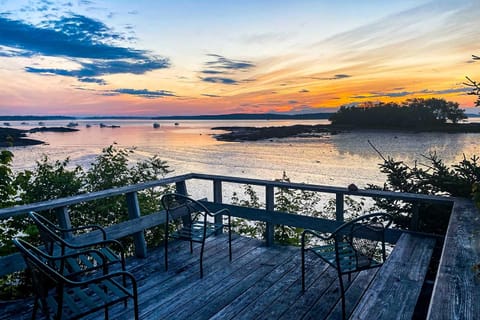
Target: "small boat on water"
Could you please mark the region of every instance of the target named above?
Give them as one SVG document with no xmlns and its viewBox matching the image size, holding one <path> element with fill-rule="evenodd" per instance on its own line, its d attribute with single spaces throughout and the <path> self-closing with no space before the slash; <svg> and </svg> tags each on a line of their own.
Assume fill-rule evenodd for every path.
<svg viewBox="0 0 480 320">
<path fill-rule="evenodd" d="M 10 126 L 10 123 L 8 122 L 4 122 L 3 125 L 6 126 Z"/>
<path fill-rule="evenodd" d="M 107 125 L 103 123 L 101 123 L 99 124 L 100 128 L 120 128 L 120 126 L 118 125 Z"/>
<path fill-rule="evenodd" d="M 154 123 L 153 124 L 153 128 L 159 128 L 160 126 L 160 124 L 156 122 Z"/>
<path fill-rule="evenodd" d="M 46 124 L 43 122 L 38 122 L 38 125 L 43 126 Z"/>
<path fill-rule="evenodd" d="M 180 124 L 177 122 L 175 122 L 174 125 L 177 126 Z"/>
<path fill-rule="evenodd" d="M 92 126 L 90 124 L 86 124 L 86 128 L 90 128 Z"/>
<path fill-rule="evenodd" d="M 78 126 L 78 123 L 74 122 L 71 122 L 67 124 L 67 127 L 74 127 Z"/>
</svg>

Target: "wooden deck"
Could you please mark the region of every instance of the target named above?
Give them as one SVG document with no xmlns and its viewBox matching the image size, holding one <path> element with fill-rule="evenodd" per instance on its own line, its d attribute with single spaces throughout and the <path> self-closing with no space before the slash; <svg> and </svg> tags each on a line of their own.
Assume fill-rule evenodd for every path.
<svg viewBox="0 0 480 320">
<path fill-rule="evenodd" d="M 140 319 L 328 319 L 341 319 L 338 283 L 335 270 L 316 259 L 308 259 L 307 264 L 307 291 L 301 294 L 300 248 L 283 246 L 266 247 L 263 241 L 235 236 L 233 242 L 233 262 L 228 261 L 228 243 L 225 235 L 208 239 L 204 259 L 204 279 L 199 279 L 199 262 L 198 247 L 194 248 L 194 254 L 190 255 L 187 242 L 180 242 L 172 244 L 169 258 L 170 268 L 169 272 L 164 272 L 163 253 L 159 248 L 150 251 L 147 259 L 132 258 L 127 263 L 127 270 L 134 274 L 138 282 Z M 354 276 L 347 292 L 347 312 L 350 313 L 374 277 L 378 269 L 373 269 Z M 0 319 L 30 319 L 33 303 L 31 299 L 21 303 L 0 305 Z M 122 304 L 110 310 L 111 319 L 133 319 L 133 307 L 124 308 Z M 86 319 L 104 319 L 101 311 Z"/>
<path fill-rule="evenodd" d="M 23 216 L 30 211 L 55 210 L 60 226 L 70 229 L 69 207 L 79 203 L 123 195 L 128 203 L 128 220 L 105 228 L 110 239 L 133 238 L 136 256 L 145 258 L 130 258 L 126 268 L 136 276 L 139 286 L 140 319 L 239 319 L 340 319 L 340 311 L 338 282 L 335 271 L 317 259 L 307 261 L 307 290 L 303 295 L 300 290 L 300 248 L 276 246 L 265 246 L 265 242 L 273 245 L 274 225 L 286 225 L 299 228 L 309 228 L 324 232 L 332 232 L 344 219 L 344 197 L 349 195 L 402 200 L 414 203 L 436 203 L 453 205 L 451 221 L 445 239 L 437 277 L 427 281 L 426 288 L 420 288 L 424 283 L 417 278 L 421 267 L 427 269 L 424 249 L 431 255 L 431 246 L 418 237 L 427 236 L 416 233 L 404 233 L 400 230 L 386 230 L 386 242 L 397 244 L 388 261 L 382 268 L 362 272 L 354 277 L 347 291 L 347 312 L 354 319 L 478 319 L 480 307 L 479 273 L 480 249 L 478 234 L 480 223 L 478 212 L 471 200 L 373 190 L 350 191 L 346 188 L 290 183 L 233 177 L 205 175 L 193 173 L 145 183 L 26 205 L 0 209 L 0 220 Z M 162 249 L 148 249 L 144 237 L 144 230 L 162 225 L 166 218 L 164 212 L 140 213 L 137 192 L 173 183 L 178 193 L 187 193 L 186 180 L 207 180 L 213 182 L 213 202 L 207 202 L 213 206 L 230 207 L 233 216 L 266 223 L 265 241 L 250 239 L 236 236 L 233 245 L 233 261 L 229 263 L 226 236 L 208 239 L 204 260 L 205 278 L 199 279 L 199 248 L 190 256 L 188 243 L 173 243 L 171 248 L 169 273 L 164 271 Z M 275 211 L 275 188 L 284 188 L 336 194 L 336 221 Z M 260 186 L 265 189 L 265 209 L 238 207 L 222 203 L 222 182 Z M 0 319 L 30 319 L 33 299 L 15 302 L 0 302 Z M 24 269 L 25 265 L 19 254 L 15 253 L 0 258 L 0 275 L 5 276 Z M 131 302 L 126 310 L 122 304 L 111 310 L 111 319 L 132 319 L 133 312 Z M 98 234 L 91 233 L 77 237 L 80 241 L 98 240 Z M 422 299 L 416 303 L 412 294 L 421 290 Z M 103 312 L 99 312 L 88 319 L 103 319 Z M 433 292 L 431 300 L 429 290 Z"/>
</svg>

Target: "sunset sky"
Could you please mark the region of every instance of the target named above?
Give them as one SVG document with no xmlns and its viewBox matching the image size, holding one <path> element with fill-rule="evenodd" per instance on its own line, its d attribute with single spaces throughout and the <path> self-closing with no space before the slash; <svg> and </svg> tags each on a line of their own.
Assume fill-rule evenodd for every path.
<svg viewBox="0 0 480 320">
<path fill-rule="evenodd" d="M 332 111 L 341 105 L 369 101 L 400 101 L 414 97 L 439 97 L 458 102 L 463 107 L 472 107 L 475 99 L 463 83 L 466 75 L 480 81 L 480 62 L 472 60 L 472 54 L 480 55 L 480 0 L 431 1 L 413 0 L 340 0 L 252 0 L 232 1 L 184 0 L 38 1 L 0 0 L 0 115 L 176 115 L 277 112 L 291 113 Z"/>
</svg>

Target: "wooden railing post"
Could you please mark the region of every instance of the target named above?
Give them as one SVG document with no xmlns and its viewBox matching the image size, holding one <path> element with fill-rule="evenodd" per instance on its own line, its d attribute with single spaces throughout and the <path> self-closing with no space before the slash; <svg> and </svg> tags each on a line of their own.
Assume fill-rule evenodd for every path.
<svg viewBox="0 0 480 320">
<path fill-rule="evenodd" d="M 187 183 L 186 185 L 185 180 L 179 182 L 175 182 L 175 192 L 181 194 L 187 195 Z"/>
<path fill-rule="evenodd" d="M 63 206 L 61 207 L 55 208 L 55 213 L 60 227 L 63 228 L 67 229 L 72 228 L 71 220 L 69 215 L 68 208 L 67 206 Z M 68 232 L 61 235 L 66 239 L 71 239 L 73 236 L 72 232 Z"/>
<path fill-rule="evenodd" d="M 417 202 L 413 202 L 412 205 L 412 215 L 410 223 L 410 228 L 412 231 L 416 231 L 418 230 L 419 222 L 419 203 Z"/>
<path fill-rule="evenodd" d="M 336 221 L 343 222 L 344 222 L 344 194 L 342 193 L 336 193 Z"/>
<path fill-rule="evenodd" d="M 188 195 L 187 194 L 186 182 L 184 181 L 179 181 L 181 182 L 176 182 L 175 187 L 176 185 L 176 193 L 184 195 Z"/>
<path fill-rule="evenodd" d="M 213 197 L 214 197 L 213 201 L 216 203 L 221 203 L 223 202 L 222 191 L 222 181 L 214 178 L 213 183 Z M 223 222 L 223 215 L 217 215 L 219 216 L 215 216 L 215 223 L 218 224 L 222 224 Z M 223 233 L 223 229 L 217 231 L 217 235 Z"/>
<path fill-rule="evenodd" d="M 128 211 L 128 215 L 129 219 L 134 219 L 140 217 L 140 211 L 138 199 L 137 192 L 131 192 L 126 194 L 126 198 Z M 143 230 L 133 234 L 134 243 L 136 256 L 140 258 L 145 258 L 147 255 L 147 248 Z"/>
<path fill-rule="evenodd" d="M 176 193 L 188 196 L 186 184 L 185 180 L 178 182 L 176 182 Z M 190 224 L 191 222 L 191 217 L 189 216 L 185 216 L 185 215 L 181 218 L 184 224 Z M 168 224 L 168 221 L 167 222 Z"/>
<path fill-rule="evenodd" d="M 273 211 L 274 209 L 274 187 L 269 185 L 267 186 L 266 187 L 266 210 L 269 211 Z M 271 222 L 266 222 L 266 225 L 265 238 L 267 246 L 273 245 L 274 241 L 274 224 Z"/>
</svg>

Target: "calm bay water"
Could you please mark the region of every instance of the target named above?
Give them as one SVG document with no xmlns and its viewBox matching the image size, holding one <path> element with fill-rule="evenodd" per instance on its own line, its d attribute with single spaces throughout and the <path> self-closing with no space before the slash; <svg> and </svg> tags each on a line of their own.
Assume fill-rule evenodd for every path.
<svg viewBox="0 0 480 320">
<path fill-rule="evenodd" d="M 379 170 L 378 164 L 382 162 L 379 156 L 368 144 L 368 139 L 386 156 L 391 156 L 398 160 L 403 160 L 412 164 L 416 159 L 424 163 L 422 156 L 434 151 L 448 163 L 459 162 L 464 154 L 468 157 L 474 154 L 480 155 L 479 134 L 410 133 L 392 132 L 348 132 L 335 135 L 310 138 L 292 138 L 250 142 L 218 142 L 212 136 L 212 126 L 277 126 L 284 125 L 329 123 L 325 120 L 304 121 L 180 121 L 177 127 L 173 121 L 158 121 L 160 128 L 152 128 L 153 121 L 141 120 L 105 120 L 99 121 L 81 120 L 78 127 L 81 131 L 70 133 L 56 133 L 50 132 L 30 134 L 31 138 L 46 141 L 47 145 L 11 148 L 15 155 L 14 170 L 32 169 L 43 153 L 53 160 L 62 160 L 69 156 L 72 164 L 87 167 L 105 146 L 115 143 L 120 147 L 135 147 L 134 159 L 139 159 L 158 154 L 162 160 L 166 160 L 176 174 L 193 172 L 265 179 L 280 178 L 284 170 L 292 181 L 337 186 L 346 186 L 352 182 L 362 188 L 370 183 L 383 184 L 385 177 Z M 64 126 L 68 121 L 45 121 L 45 126 Z M 99 128 L 99 123 L 120 125 L 120 128 Z M 17 122 L 11 122 L 12 127 L 21 128 L 30 128 Z M 86 123 L 91 124 L 91 128 L 86 128 Z"/>
</svg>

